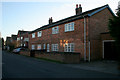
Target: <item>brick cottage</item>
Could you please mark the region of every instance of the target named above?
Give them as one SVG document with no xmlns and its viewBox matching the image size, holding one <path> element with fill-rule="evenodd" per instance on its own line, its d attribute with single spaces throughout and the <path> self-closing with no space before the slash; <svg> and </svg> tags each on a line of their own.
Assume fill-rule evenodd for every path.
<svg viewBox="0 0 120 80">
<path fill-rule="evenodd" d="M 108 23 L 109 19 L 115 16 L 110 7 L 108 6 L 110 5 L 105 5 L 85 12 L 82 12 L 82 8 L 80 4 L 79 7 L 77 3 L 75 10 L 76 14 L 76 15 L 60 20 L 56 22 L 53 22 L 52 16 L 50 19 L 49 17 L 49 24 L 43 26 L 37 29 L 30 32 L 29 33 L 29 49 L 31 50 L 35 50 L 46 49 L 48 53 L 49 52 L 73 52 L 73 54 L 76 53 L 80 53 L 80 55 L 79 55 L 81 60 L 86 60 L 90 61 L 91 60 L 100 59 L 104 58 L 103 46 L 102 43 L 104 40 L 104 38 L 100 38 L 105 35 L 101 33 L 109 32 L 108 27 Z"/>
</svg>

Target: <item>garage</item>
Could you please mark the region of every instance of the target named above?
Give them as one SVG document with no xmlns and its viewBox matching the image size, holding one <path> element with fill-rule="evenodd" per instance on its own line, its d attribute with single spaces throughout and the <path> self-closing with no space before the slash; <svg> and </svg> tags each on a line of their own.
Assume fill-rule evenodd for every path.
<svg viewBox="0 0 120 80">
<path fill-rule="evenodd" d="M 115 41 L 111 40 L 112 41 L 103 41 L 103 58 L 106 60 L 117 60 L 117 54 L 116 50 Z"/>
</svg>

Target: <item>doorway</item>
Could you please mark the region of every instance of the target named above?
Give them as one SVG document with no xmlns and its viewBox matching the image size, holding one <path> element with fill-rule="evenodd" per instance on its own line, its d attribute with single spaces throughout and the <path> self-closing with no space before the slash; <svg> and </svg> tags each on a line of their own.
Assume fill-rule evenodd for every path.
<svg viewBox="0 0 120 80">
<path fill-rule="evenodd" d="M 103 51 L 104 59 L 107 60 L 117 60 L 117 54 L 116 50 L 115 41 L 104 41 L 103 44 Z"/>
</svg>

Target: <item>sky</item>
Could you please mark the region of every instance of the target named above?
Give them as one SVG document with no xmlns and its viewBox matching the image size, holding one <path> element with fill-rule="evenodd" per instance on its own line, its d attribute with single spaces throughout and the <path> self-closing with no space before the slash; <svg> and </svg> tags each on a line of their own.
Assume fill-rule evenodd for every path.
<svg viewBox="0 0 120 80">
<path fill-rule="evenodd" d="M 4 39 L 6 39 L 7 36 L 11 36 L 13 34 L 17 35 L 18 30 L 20 30 L 31 31 L 36 29 L 44 25 L 46 25 L 48 24 L 48 20 L 51 16 L 53 18 L 53 22 L 55 22 L 68 17 L 75 15 L 75 10 L 76 4 L 81 4 L 83 12 L 89 10 L 102 6 L 108 4 L 114 13 L 115 13 L 115 9 L 117 9 L 118 3 L 120 0 L 2 0 L 2 2 L 0 4 L 0 8 L 1 12 L 0 14 L 2 18 L 0 21 L 3 24 L 0 24 L 1 27 L 0 28 L 1 34 Z"/>
</svg>

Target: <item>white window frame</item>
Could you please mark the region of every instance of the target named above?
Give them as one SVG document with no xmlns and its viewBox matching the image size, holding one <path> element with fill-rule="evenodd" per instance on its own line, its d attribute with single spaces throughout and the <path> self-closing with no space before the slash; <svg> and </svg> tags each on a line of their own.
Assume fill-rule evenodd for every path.
<svg viewBox="0 0 120 80">
<path fill-rule="evenodd" d="M 38 31 L 40 32 L 37 32 L 37 36 L 40 37 L 42 36 L 42 31 Z"/>
<path fill-rule="evenodd" d="M 32 38 L 35 38 L 35 33 L 32 33 Z"/>
<path fill-rule="evenodd" d="M 41 44 L 38 44 L 37 46 L 37 50 L 41 50 L 42 48 Z"/>
<path fill-rule="evenodd" d="M 44 43 L 43 45 L 43 49 L 46 49 L 46 45 Z"/>
<path fill-rule="evenodd" d="M 50 52 L 50 44 L 47 44 L 47 52 Z"/>
<path fill-rule="evenodd" d="M 24 38 L 24 41 L 29 41 L 29 38 Z"/>
<path fill-rule="evenodd" d="M 59 26 L 55 26 L 57 27 L 53 27 L 52 30 L 52 34 L 58 34 L 59 32 Z"/>
<path fill-rule="evenodd" d="M 32 50 L 35 50 L 35 45 L 33 45 L 31 46 Z"/>
<path fill-rule="evenodd" d="M 26 46 L 25 42 L 24 44 L 24 48 Z"/>
<path fill-rule="evenodd" d="M 52 44 L 52 49 L 51 47 L 52 51 L 58 51 L 59 47 L 58 49 L 58 44 Z"/>
<path fill-rule="evenodd" d="M 21 45 L 22 47 L 22 42 Z"/>
<path fill-rule="evenodd" d="M 75 44 L 73 43 L 67 43 L 69 44 L 65 44 L 64 48 L 64 52 L 74 52 L 75 50 Z"/>
<path fill-rule="evenodd" d="M 21 37 L 21 41 L 23 38 L 24 37 Z"/>
<path fill-rule="evenodd" d="M 18 41 L 21 39 L 18 37 L 17 40 Z"/>
<path fill-rule="evenodd" d="M 65 32 L 72 31 L 74 31 L 74 22 L 69 23 L 65 24 L 65 29 L 64 27 L 65 31 Z"/>
</svg>

